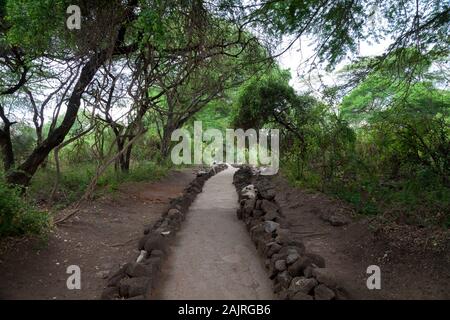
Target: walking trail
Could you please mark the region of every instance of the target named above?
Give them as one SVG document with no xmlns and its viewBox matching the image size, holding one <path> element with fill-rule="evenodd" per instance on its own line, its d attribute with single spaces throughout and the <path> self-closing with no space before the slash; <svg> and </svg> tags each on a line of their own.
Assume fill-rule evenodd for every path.
<svg viewBox="0 0 450 320">
<path fill-rule="evenodd" d="M 172 253 L 167 262 L 158 299 L 273 299 L 270 281 L 244 226 L 236 217 L 237 203 L 237 194 L 232 182 L 236 168 L 230 168 L 210 178 L 190 208 L 182 228 L 178 234 L 176 243 L 172 249 Z"/>
</svg>

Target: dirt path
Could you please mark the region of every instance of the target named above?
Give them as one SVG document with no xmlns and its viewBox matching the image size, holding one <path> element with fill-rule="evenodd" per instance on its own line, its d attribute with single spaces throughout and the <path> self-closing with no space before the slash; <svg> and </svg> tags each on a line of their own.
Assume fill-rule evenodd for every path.
<svg viewBox="0 0 450 320">
<path fill-rule="evenodd" d="M 178 197 L 195 176 L 191 169 L 171 171 L 168 176 L 157 182 L 128 183 L 121 185 L 117 191 L 85 205 L 78 214 L 52 231 L 47 244 L 43 246 L 35 241 L 22 241 L 0 256 L 0 299 L 98 299 L 103 289 L 108 271 L 121 264 L 137 259 L 137 242 L 141 235 L 144 225 L 154 223 L 168 206 L 170 198 Z M 66 284 L 67 277 L 66 270 L 69 265 L 78 265 L 81 270 L 81 290 L 68 290 Z"/>
<path fill-rule="evenodd" d="M 275 187 L 277 201 L 286 217 L 292 231 L 298 239 L 304 242 L 308 250 L 324 257 L 328 268 L 333 271 L 337 279 L 347 290 L 353 299 L 450 299 L 450 281 L 449 254 L 436 255 L 431 253 L 424 252 L 419 248 L 413 252 L 398 248 L 396 244 L 385 241 L 378 233 L 374 233 L 367 219 L 356 220 L 348 225 L 335 228 L 320 217 L 325 214 L 345 211 L 345 206 L 342 202 L 318 192 L 307 191 L 290 186 L 284 177 L 276 176 L 272 180 Z M 368 290 L 366 286 L 366 280 L 368 276 L 366 272 L 369 265 L 376 265 L 381 267 L 382 290 Z M 393 238 L 402 238 L 398 234 L 392 233 Z"/>
<path fill-rule="evenodd" d="M 190 208 L 181 231 L 177 235 L 176 245 L 172 249 L 172 253 L 166 264 L 160 290 L 157 298 L 162 299 L 273 299 L 271 284 L 254 247 L 244 226 L 236 217 L 237 201 L 237 195 L 232 184 L 233 175 L 236 169 L 230 168 L 209 179 L 200 194 Z"/>
</svg>

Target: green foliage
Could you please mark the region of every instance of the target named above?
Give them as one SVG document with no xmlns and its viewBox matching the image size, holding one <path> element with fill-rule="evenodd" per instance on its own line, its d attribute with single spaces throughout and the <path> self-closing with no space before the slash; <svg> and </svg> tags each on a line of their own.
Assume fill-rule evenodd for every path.
<svg viewBox="0 0 450 320">
<path fill-rule="evenodd" d="M 47 213 L 38 211 L 26 202 L 21 196 L 20 190 L 6 185 L 3 181 L 0 181 L 0 237 L 24 235 L 23 234 L 44 236 L 48 230 L 49 226 L 49 218 Z"/>
</svg>

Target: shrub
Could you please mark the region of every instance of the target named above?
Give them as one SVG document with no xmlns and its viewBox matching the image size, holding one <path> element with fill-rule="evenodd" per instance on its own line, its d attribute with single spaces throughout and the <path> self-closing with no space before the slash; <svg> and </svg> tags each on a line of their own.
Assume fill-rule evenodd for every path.
<svg viewBox="0 0 450 320">
<path fill-rule="evenodd" d="M 20 192 L 17 188 L 11 188 L 0 180 L 0 237 L 22 235 L 27 234 L 40 235 L 44 235 L 48 229 L 49 225 L 49 218 L 47 213 L 39 211 L 30 205 L 21 197 Z"/>
</svg>

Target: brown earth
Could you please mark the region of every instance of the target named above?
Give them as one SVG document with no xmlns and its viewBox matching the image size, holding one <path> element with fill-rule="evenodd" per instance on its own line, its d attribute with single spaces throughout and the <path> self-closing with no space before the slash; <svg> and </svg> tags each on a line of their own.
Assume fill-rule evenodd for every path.
<svg viewBox="0 0 450 320">
<path fill-rule="evenodd" d="M 15 243 L 3 243 L 3 248 L 9 248 L 0 255 L 0 299 L 98 299 L 106 282 L 105 278 L 110 270 L 119 265 L 137 259 L 137 243 L 145 225 L 155 222 L 167 207 L 170 199 L 179 196 L 184 188 L 195 177 L 191 168 L 172 172 L 159 182 L 149 183 L 128 183 L 121 185 L 118 191 L 81 206 L 81 210 L 67 221 L 52 230 L 46 246 L 36 240 L 25 239 Z M 81 290 L 68 290 L 66 284 L 69 275 L 66 271 L 69 265 L 78 265 L 81 270 Z"/>
<path fill-rule="evenodd" d="M 347 289 L 351 298 L 356 299 L 450 299 L 450 247 L 447 242 L 446 249 L 438 250 L 433 250 L 435 245 L 430 236 L 436 234 L 436 230 L 405 225 L 391 225 L 382 229 L 374 229 L 374 223 L 367 219 L 358 218 L 353 216 L 353 222 L 344 226 L 333 226 L 322 218 L 331 214 L 338 213 L 348 217 L 352 217 L 352 209 L 343 203 L 321 193 L 302 190 L 289 185 L 284 177 L 277 176 L 271 179 L 276 191 L 276 199 L 287 219 L 289 226 L 299 240 L 303 240 L 308 251 L 324 256 L 328 268 L 332 269 L 340 283 Z M 381 290 L 368 290 L 366 284 L 367 277 L 366 270 L 369 265 L 378 265 L 381 270 Z"/>
</svg>

